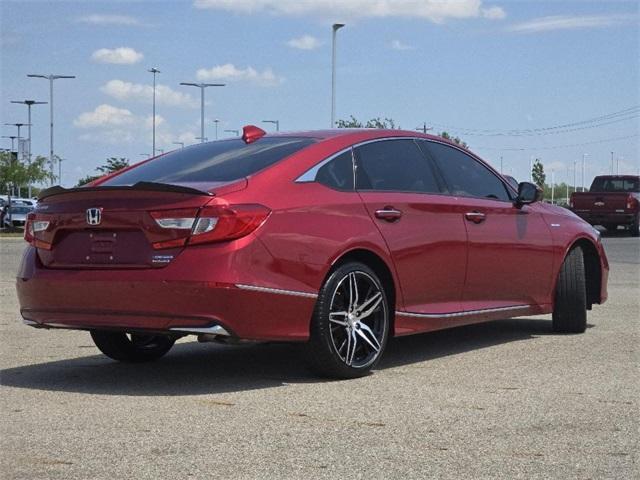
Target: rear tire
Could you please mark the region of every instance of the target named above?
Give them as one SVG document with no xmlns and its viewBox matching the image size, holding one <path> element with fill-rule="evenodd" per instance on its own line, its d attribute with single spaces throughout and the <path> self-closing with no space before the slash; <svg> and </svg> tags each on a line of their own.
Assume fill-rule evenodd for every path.
<svg viewBox="0 0 640 480">
<path fill-rule="evenodd" d="M 586 329 L 587 310 L 586 305 L 586 284 L 583 251 L 579 246 L 570 251 L 565 259 L 560 271 L 555 294 L 555 303 L 552 318 L 552 325 L 553 331 L 561 333 L 583 333 Z"/>
<path fill-rule="evenodd" d="M 320 290 L 311 323 L 310 340 L 306 347 L 312 369 L 322 376 L 345 379 L 361 377 L 369 373 L 380 360 L 387 342 L 390 323 L 390 312 L 385 290 L 377 276 L 368 266 L 357 262 L 348 262 L 335 269 L 330 275 Z"/>
<path fill-rule="evenodd" d="M 152 361 L 162 357 L 171 349 L 175 342 L 175 339 L 168 336 L 160 335 L 150 335 L 128 334 L 121 332 L 101 331 L 95 330 L 90 332 L 92 338 L 95 344 L 102 353 L 115 360 L 123 362 L 138 363 Z"/>
<path fill-rule="evenodd" d="M 631 224 L 629 228 L 631 236 L 634 237 L 639 237 L 640 235 L 640 217 L 636 218 L 635 222 Z"/>
</svg>

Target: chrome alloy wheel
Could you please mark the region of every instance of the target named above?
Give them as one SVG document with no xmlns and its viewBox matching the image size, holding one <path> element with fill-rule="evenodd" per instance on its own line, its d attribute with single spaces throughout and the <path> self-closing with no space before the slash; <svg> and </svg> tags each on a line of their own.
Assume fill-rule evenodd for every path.
<svg viewBox="0 0 640 480">
<path fill-rule="evenodd" d="M 330 337 L 336 353 L 347 366 L 354 368 L 365 368 L 375 362 L 382 350 L 382 345 L 388 323 L 388 314 L 387 307 L 381 287 L 371 276 L 364 272 L 355 270 L 350 272 L 339 281 L 331 299 L 329 316 L 330 328 Z"/>
</svg>

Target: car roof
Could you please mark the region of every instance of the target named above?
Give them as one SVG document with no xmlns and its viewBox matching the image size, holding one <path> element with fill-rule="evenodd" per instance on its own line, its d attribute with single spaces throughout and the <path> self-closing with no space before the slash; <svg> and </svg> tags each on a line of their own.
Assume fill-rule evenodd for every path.
<svg viewBox="0 0 640 480">
<path fill-rule="evenodd" d="M 358 141 L 362 141 L 391 137 L 417 137 L 436 141 L 449 144 L 453 146 L 461 147 L 452 141 L 439 136 L 427 134 L 417 131 L 394 129 L 364 128 L 341 128 L 339 129 L 310 130 L 279 132 L 274 132 L 268 133 L 262 138 L 277 137 L 296 137 L 311 138 L 319 140 L 325 140 L 342 137 L 357 137 Z"/>
</svg>

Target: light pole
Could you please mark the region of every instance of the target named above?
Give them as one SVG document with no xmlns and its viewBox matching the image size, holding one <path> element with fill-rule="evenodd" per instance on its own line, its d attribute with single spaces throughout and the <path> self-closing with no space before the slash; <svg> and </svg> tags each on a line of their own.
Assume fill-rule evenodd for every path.
<svg viewBox="0 0 640 480">
<path fill-rule="evenodd" d="M 335 93 L 336 87 L 336 37 L 337 31 L 346 25 L 337 23 L 332 25 L 332 75 L 331 98 L 331 124 L 330 128 L 335 128 L 335 121 L 336 99 Z"/>
<path fill-rule="evenodd" d="M 236 136 L 239 136 L 239 130 L 235 129 L 228 129 L 223 131 L 226 133 L 232 133 Z"/>
<path fill-rule="evenodd" d="M 19 104 L 23 104 L 27 105 L 28 109 L 28 150 L 27 154 L 28 164 L 31 165 L 32 153 L 32 139 L 31 128 L 32 124 L 31 119 L 31 109 L 32 105 L 43 104 L 47 104 L 47 102 L 36 101 L 32 100 L 24 100 L 22 101 L 11 101 L 11 103 Z M 28 195 L 31 199 L 31 183 L 29 183 L 28 188 Z"/>
<path fill-rule="evenodd" d="M 529 181 L 532 182 L 533 180 L 532 174 L 533 164 L 533 156 L 530 156 L 529 163 Z"/>
<path fill-rule="evenodd" d="M 582 180 L 581 182 L 582 186 L 581 191 L 584 192 L 585 190 L 585 167 L 586 157 L 590 154 L 586 153 L 583 153 L 582 164 L 582 169 L 581 174 Z"/>
<path fill-rule="evenodd" d="M 21 135 L 20 134 L 20 130 L 22 126 L 26 126 L 28 124 L 18 123 L 5 123 L 5 125 L 9 126 L 13 126 L 17 127 L 17 137 L 14 137 L 18 139 L 18 150 L 20 150 L 20 143 L 22 139 Z M 13 148 L 13 139 L 12 141 L 12 150 Z M 20 159 L 18 160 L 23 160 L 24 158 Z"/>
<path fill-rule="evenodd" d="M 223 84 L 199 83 L 180 82 L 180 85 L 187 86 L 191 86 L 195 87 L 200 88 L 201 92 L 201 134 L 200 139 L 202 144 L 205 140 L 204 129 L 204 92 L 205 88 L 210 87 L 222 87 L 226 85 Z"/>
<path fill-rule="evenodd" d="M 171 142 L 176 145 L 180 145 L 182 149 L 183 147 L 184 149 L 185 144 L 184 142 Z"/>
<path fill-rule="evenodd" d="M 551 169 L 551 203 L 554 204 L 555 194 L 555 182 L 554 169 Z"/>
<path fill-rule="evenodd" d="M 500 156 L 500 172 L 502 175 L 503 171 L 503 156 Z"/>
<path fill-rule="evenodd" d="M 54 80 L 61 79 L 73 79 L 77 77 L 69 75 L 55 75 L 51 74 L 47 75 L 35 74 L 28 74 L 27 77 L 48 79 L 50 84 L 50 98 L 49 102 L 50 106 L 50 159 L 49 157 L 51 173 L 51 185 L 55 184 L 54 183 L 54 118 L 53 85 Z M 58 180 L 61 184 L 61 166 L 59 163 L 59 176 Z"/>
<path fill-rule="evenodd" d="M 15 139 L 20 138 L 16 136 L 2 136 L 2 138 L 7 138 L 11 139 L 11 148 L 10 153 L 11 151 L 12 155 L 15 150 L 14 149 L 14 143 Z"/>
<path fill-rule="evenodd" d="M 152 156 L 155 156 L 156 152 L 156 75 L 162 72 L 158 68 L 154 67 L 146 71 L 153 74 L 152 105 Z"/>
<path fill-rule="evenodd" d="M 218 125 L 220 121 L 219 119 L 215 119 L 214 121 L 215 127 L 215 140 L 218 140 Z"/>
<path fill-rule="evenodd" d="M 613 162 L 614 157 L 614 153 L 612 150 L 611 155 L 611 167 L 610 172 L 612 176 L 613 174 L 613 166 L 614 160 Z"/>
<path fill-rule="evenodd" d="M 275 124 L 276 128 L 276 131 L 279 132 L 279 120 L 265 120 L 261 121 L 264 123 L 268 123 Z"/>
<path fill-rule="evenodd" d="M 574 174 L 573 187 L 573 191 L 576 192 L 577 190 L 576 182 L 577 174 L 577 161 L 575 158 L 573 162 L 574 164 Z"/>
</svg>

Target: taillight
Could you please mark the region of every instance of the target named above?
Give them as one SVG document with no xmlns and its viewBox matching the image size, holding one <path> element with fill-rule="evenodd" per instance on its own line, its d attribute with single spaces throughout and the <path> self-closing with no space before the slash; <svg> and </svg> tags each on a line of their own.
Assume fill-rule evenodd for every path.
<svg viewBox="0 0 640 480">
<path fill-rule="evenodd" d="M 193 230 L 192 235 L 189 240 L 189 244 L 197 244 L 230 240 L 240 238 L 249 234 L 259 227 L 266 219 L 270 213 L 270 210 L 264 206 L 252 204 L 246 204 L 242 205 L 218 206 L 209 206 L 202 209 Z"/>
<path fill-rule="evenodd" d="M 170 230 L 173 234 L 173 239 L 153 243 L 153 248 L 158 249 L 171 248 L 184 246 L 190 234 L 197 216 L 198 209 L 191 208 L 187 209 L 178 209 L 155 211 L 149 213 L 157 224 L 164 229 Z"/>
<path fill-rule="evenodd" d="M 261 205 L 248 204 L 224 206 L 220 205 L 203 207 L 199 211 L 191 209 L 168 210 L 151 212 L 151 215 L 159 226 L 172 231 L 174 235 L 173 239 L 154 243 L 153 248 L 158 249 L 169 248 L 195 244 L 225 241 L 236 239 L 247 235 L 259 227 L 266 219 L 270 213 L 269 209 Z"/>
<path fill-rule="evenodd" d="M 51 249 L 51 244 L 38 239 L 38 233 L 46 231 L 50 224 L 50 222 L 37 217 L 35 213 L 29 213 L 25 224 L 24 235 L 25 241 L 38 248 L 49 250 Z"/>
<path fill-rule="evenodd" d="M 633 210 L 636 206 L 638 202 L 634 197 L 633 195 L 629 195 L 627 198 L 626 209 L 631 210 Z"/>
</svg>

